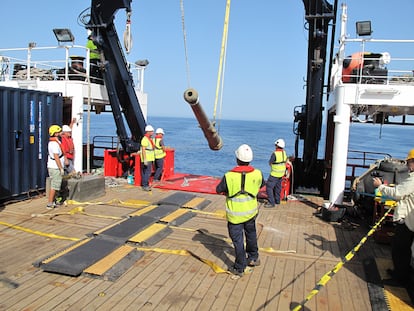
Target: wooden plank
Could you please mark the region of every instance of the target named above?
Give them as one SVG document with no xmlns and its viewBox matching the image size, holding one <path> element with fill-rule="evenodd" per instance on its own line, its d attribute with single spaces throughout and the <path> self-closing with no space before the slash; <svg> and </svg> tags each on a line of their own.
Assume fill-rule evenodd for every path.
<svg viewBox="0 0 414 311">
<path fill-rule="evenodd" d="M 277 258 L 270 258 L 269 264 L 273 262 L 274 270 L 272 276 L 271 283 L 269 289 L 268 295 L 266 299 L 263 303 L 266 309 L 271 310 L 279 310 L 279 301 L 284 289 L 283 283 L 283 277 L 286 263 L 286 259 L 282 258 L 281 259 Z"/>
<path fill-rule="evenodd" d="M 320 311 L 329 310 L 328 305 L 329 298 L 327 294 L 327 292 L 325 286 L 322 286 L 318 292 L 312 299 L 315 299 L 317 305 L 316 310 Z M 315 274 L 316 278 L 315 281 L 315 285 L 318 283 L 321 278 L 326 272 L 330 271 L 332 267 L 331 265 L 321 264 L 317 263 L 315 266 Z"/>
<path fill-rule="evenodd" d="M 315 265 L 318 260 L 317 259 L 311 262 L 307 262 L 305 267 L 303 271 L 304 275 L 304 289 L 302 297 L 298 297 L 298 301 L 296 302 L 300 303 L 305 299 L 314 288 L 316 285 L 318 280 L 315 273 Z M 315 299 L 311 299 L 310 301 L 306 303 L 306 307 L 310 310 L 316 310 L 316 301 Z"/>
<path fill-rule="evenodd" d="M 150 300 L 153 307 L 158 310 L 166 310 L 171 307 L 176 308 L 177 304 L 181 303 L 182 300 L 186 301 L 187 297 L 183 297 L 177 289 L 182 286 L 183 276 L 193 264 L 197 264 L 195 259 L 191 257 L 180 257 L 180 260 L 175 260 L 168 268 L 166 272 L 167 277 L 165 281 L 162 286 L 158 287 L 156 292 L 151 296 Z M 135 305 L 134 301 L 132 305 Z"/>
<path fill-rule="evenodd" d="M 40 296 L 36 295 L 39 293 L 32 293 L 32 297 L 27 297 L 28 301 L 32 301 L 24 307 L 27 310 L 39 310 L 37 311 L 46 310 L 53 310 L 56 303 L 56 299 L 58 296 L 60 302 L 67 293 L 66 290 L 74 284 L 77 284 L 76 279 L 68 278 L 62 278 L 62 281 L 56 282 L 52 284 L 47 284 L 45 287 L 46 292 Z"/>
<path fill-rule="evenodd" d="M 184 209 L 177 209 L 177 210 L 164 217 L 159 220 L 163 222 L 170 223 L 174 221 L 174 220 L 180 217 L 185 214 L 189 213 L 189 211 Z"/>
<path fill-rule="evenodd" d="M 289 310 L 291 301 L 292 301 L 293 285 L 295 278 L 294 272 L 295 266 L 295 261 L 293 260 L 288 260 L 287 262 L 286 260 L 285 268 L 282 275 L 283 275 L 282 287 L 283 289 L 281 293 L 278 306 L 279 310 Z"/>
<path fill-rule="evenodd" d="M 261 264 L 259 267 L 255 267 L 254 273 L 258 272 L 259 268 L 261 271 L 261 276 L 257 287 L 256 296 L 252 297 L 253 301 L 251 308 L 253 310 L 263 310 L 266 303 L 266 301 L 273 276 L 273 270 L 274 266 L 272 263 L 272 258 L 265 256 L 261 256 Z"/>
<path fill-rule="evenodd" d="M 194 258 L 152 252 L 148 252 L 120 277 L 114 282 L 84 277 L 73 278 L 44 272 L 32 266 L 32 262 L 74 242 L 47 238 L 7 228 L 0 228 L 0 238 L 2 242 L 2 254 L 0 264 L 4 273 L 0 277 L 18 283 L 18 287 L 13 289 L 0 286 L 0 309 L 74 310 L 126 310 L 130 309 L 185 310 L 209 309 L 244 310 L 284 310 L 305 297 L 323 274 L 330 270 L 338 262 L 339 254 L 345 254 L 367 232 L 366 228 L 359 227 L 354 230 L 347 230 L 312 216 L 315 208 L 311 205 L 321 200 L 308 197 L 309 202 L 290 201 L 276 209 L 261 209 L 257 221 L 260 247 L 271 247 L 278 250 L 296 249 L 297 253 L 292 254 L 282 253 L 276 254 L 260 253 L 262 264 L 251 274 L 234 281 L 227 275 L 216 274 L 210 267 Z M 215 211 L 223 211 L 225 196 L 202 194 L 202 198 L 212 202 L 203 210 L 213 214 L 197 214 L 182 226 L 182 230 L 176 229 L 167 237 L 157 243 L 154 247 L 173 249 L 188 249 L 224 268 L 234 260 L 233 248 L 225 242 L 202 234 L 197 229 L 205 229 L 211 234 L 228 238 L 226 220 L 213 215 Z M 390 256 L 389 246 L 382 246 L 369 239 L 352 261 L 344 266 L 324 288 L 304 306 L 311 310 L 370 310 L 370 303 L 361 262 L 364 255 Z M 79 214 L 50 217 L 31 217 L 31 213 L 50 213 L 45 210 L 46 198 L 30 201 L 30 209 L 24 204 L 7 206 L 2 211 L 5 221 L 16 223 L 36 230 L 68 236 L 82 237 L 101 228 L 116 224 L 117 220 Z M 135 187 L 109 190 L 101 202 L 109 202 L 113 199 L 126 200 L 132 197 L 159 201 L 172 193 L 155 189 L 149 194 Z M 88 213 L 105 216 L 122 217 L 131 212 L 131 208 L 107 204 L 92 204 L 85 208 Z M 70 211 L 74 206 L 68 206 L 52 212 Z"/>
<path fill-rule="evenodd" d="M 183 308 L 190 298 L 192 293 L 199 283 L 201 279 L 201 275 L 199 272 L 202 266 L 204 266 L 199 264 L 201 263 L 189 257 L 179 266 L 179 280 L 174 284 L 166 295 L 165 298 L 160 301 L 156 308 L 162 310 L 166 309 L 171 310 L 182 310 Z"/>
<path fill-rule="evenodd" d="M 55 275 L 52 279 L 50 276 L 43 274 L 38 274 L 36 277 L 27 282 L 22 286 L 18 288 L 20 290 L 14 292 L 14 294 L 7 297 L 0 297 L 2 302 L 2 306 L 4 306 L 5 310 L 9 310 L 13 309 L 17 310 L 21 310 L 25 309 L 25 306 L 30 303 L 33 299 L 37 299 L 47 293 L 48 289 L 48 285 L 52 284 L 55 282 L 59 282 L 63 277 Z"/>
<path fill-rule="evenodd" d="M 137 243 L 141 243 L 147 240 L 152 237 L 166 228 L 168 226 L 164 224 L 154 223 L 147 228 L 138 233 L 130 238 L 129 237 L 129 242 Z"/>
<path fill-rule="evenodd" d="M 94 281 L 90 278 L 86 278 L 81 281 L 72 277 L 72 283 L 70 286 L 66 285 L 60 289 L 60 293 L 55 295 L 54 297 L 49 299 L 46 303 L 36 310 L 40 311 L 55 310 L 53 309 L 69 310 L 72 305 L 78 301 L 82 299 L 82 297 L 87 296 L 89 292 L 92 287 L 91 285 Z"/>
<path fill-rule="evenodd" d="M 187 202 L 182 205 L 183 208 L 196 208 L 199 204 L 203 203 L 206 199 L 201 197 L 196 197 Z"/>
<path fill-rule="evenodd" d="M 153 210 L 159 206 L 157 205 L 151 205 L 146 207 L 145 207 L 130 214 L 128 215 L 132 217 L 136 216 L 140 216 Z"/>
<path fill-rule="evenodd" d="M 141 260 L 136 263 L 135 268 L 130 269 L 129 273 L 123 275 L 110 287 L 105 292 L 105 296 L 100 297 L 100 306 L 104 307 L 106 310 L 124 309 L 130 304 L 132 299 L 134 299 L 136 295 L 141 295 L 145 290 L 145 288 L 140 288 L 140 284 L 153 272 L 155 266 L 162 265 L 165 260 L 165 255 L 163 254 L 152 252 L 147 252 Z"/>
<path fill-rule="evenodd" d="M 180 257 L 163 254 L 163 259 L 162 264 L 156 266 L 152 265 L 152 271 L 146 278 L 141 280 L 141 283 L 137 286 L 144 289 L 141 295 L 137 297 L 126 296 L 122 303 L 126 306 L 133 305 L 137 310 L 144 307 L 146 305 L 152 305 L 153 296 L 159 289 L 163 287 L 166 280 L 171 276 L 169 271 L 170 267 L 175 267 L 177 261 L 180 262 Z M 159 298 L 155 296 L 155 299 Z"/>
<path fill-rule="evenodd" d="M 306 294 L 305 291 L 305 277 L 304 273 L 305 269 L 305 264 L 303 261 L 299 260 L 294 260 L 294 276 L 293 282 L 292 297 L 290 306 L 290 310 L 294 303 L 296 305 L 301 303 Z"/>
<path fill-rule="evenodd" d="M 122 245 L 106 256 L 92 265 L 85 269 L 83 272 L 99 276 L 101 276 L 131 252 L 134 248 L 130 246 L 126 245 Z"/>
</svg>

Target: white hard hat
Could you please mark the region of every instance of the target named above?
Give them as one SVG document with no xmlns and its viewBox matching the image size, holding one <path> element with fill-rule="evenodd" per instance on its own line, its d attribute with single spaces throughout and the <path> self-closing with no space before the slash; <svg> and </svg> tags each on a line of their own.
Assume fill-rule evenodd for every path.
<svg viewBox="0 0 414 311">
<path fill-rule="evenodd" d="M 71 132 L 72 131 L 70 127 L 67 125 L 63 125 L 62 128 L 62 132 Z"/>
<path fill-rule="evenodd" d="M 237 150 L 235 152 L 236 158 L 243 162 L 251 162 L 253 159 L 253 154 L 252 150 L 250 146 L 246 144 L 242 144 L 244 145 L 239 146 Z"/>
<path fill-rule="evenodd" d="M 87 33 L 88 37 L 92 34 L 92 30 L 91 29 L 87 29 Z"/>
<path fill-rule="evenodd" d="M 283 150 L 285 147 L 285 141 L 283 139 L 279 139 L 275 141 L 275 145 L 278 147 L 282 148 Z"/>
<path fill-rule="evenodd" d="M 154 130 L 154 129 L 151 125 L 147 125 L 145 128 L 145 132 L 155 131 Z"/>
<path fill-rule="evenodd" d="M 165 134 L 162 128 L 157 128 L 155 132 L 157 134 L 163 134 L 164 135 Z"/>
</svg>

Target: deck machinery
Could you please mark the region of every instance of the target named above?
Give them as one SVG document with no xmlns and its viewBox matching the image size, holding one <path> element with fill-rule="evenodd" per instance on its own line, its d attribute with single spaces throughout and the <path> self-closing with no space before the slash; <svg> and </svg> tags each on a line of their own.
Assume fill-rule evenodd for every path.
<svg viewBox="0 0 414 311">
<path fill-rule="evenodd" d="M 293 188 L 295 192 L 319 194 L 325 197 L 329 196 L 330 190 L 332 156 L 333 150 L 332 146 L 334 138 L 329 124 L 332 124 L 333 113 L 329 114 L 324 159 L 318 159 L 318 155 L 321 136 L 324 107 L 322 103 L 324 94 L 334 93 L 330 88 L 329 82 L 332 80 L 330 76 L 333 63 L 333 45 L 334 41 L 337 7 L 337 0 L 332 4 L 325 0 L 303 0 L 306 24 L 308 32 L 308 44 L 306 90 L 306 103 L 294 109 L 294 131 L 296 135 L 294 160 L 293 161 L 294 173 Z M 92 31 L 92 38 L 101 53 L 101 69 L 115 121 L 120 142 L 127 154 L 139 149 L 139 143 L 144 133 L 146 121 L 141 110 L 137 96 L 134 90 L 133 80 L 128 68 L 126 60 L 117 35 L 114 23 L 114 14 L 120 9 L 125 9 L 128 15 L 131 11 L 131 0 L 92 0 L 89 23 L 84 26 Z M 129 136 L 124 120 L 128 125 L 131 135 Z M 300 141 L 304 141 L 301 147 Z"/>
<path fill-rule="evenodd" d="M 128 153 L 133 152 L 139 149 L 139 143 L 145 132 L 146 121 L 143 114 L 136 94 L 134 88 L 132 76 L 128 68 L 127 62 L 120 44 L 114 23 L 114 15 L 118 9 L 125 8 L 128 14 L 131 10 L 131 0 L 113 0 L 109 1 L 101 0 L 92 0 L 90 15 L 90 22 L 85 26 L 92 31 L 92 39 L 100 52 L 101 56 L 101 69 L 117 129 L 117 134 L 124 150 Z M 129 136 L 124 122 L 125 118 L 132 136 Z"/>
<path fill-rule="evenodd" d="M 332 5 L 325 0 L 303 0 L 308 33 L 308 56 L 306 86 L 306 104 L 301 106 L 295 107 L 294 114 L 294 132 L 296 136 L 295 147 L 294 172 L 294 188 L 296 192 L 308 192 L 326 195 L 326 187 L 324 183 L 325 161 L 318 159 L 319 143 L 321 136 L 323 113 L 323 99 L 325 84 L 325 75 L 327 56 L 332 60 L 333 40 L 334 36 L 337 6 L 337 1 Z M 303 140 L 302 157 L 299 156 L 300 150 L 300 140 Z M 327 44 L 329 39 L 331 40 L 330 45 Z M 327 33 L 331 30 L 331 34 Z"/>
</svg>

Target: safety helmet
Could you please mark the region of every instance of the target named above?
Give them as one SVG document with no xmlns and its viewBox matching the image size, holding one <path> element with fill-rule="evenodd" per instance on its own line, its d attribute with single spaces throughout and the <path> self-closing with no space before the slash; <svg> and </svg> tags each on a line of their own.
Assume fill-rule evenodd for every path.
<svg viewBox="0 0 414 311">
<path fill-rule="evenodd" d="M 235 153 L 237 159 L 243 162 L 251 162 L 253 159 L 253 152 L 250 146 L 246 144 L 241 144 L 243 145 L 239 146 Z"/>
<path fill-rule="evenodd" d="M 63 125 L 62 128 L 62 132 L 71 132 L 72 131 L 70 127 L 67 125 Z"/>
<path fill-rule="evenodd" d="M 285 147 L 285 141 L 283 139 L 279 139 L 275 141 L 275 145 L 280 148 L 284 149 Z"/>
<path fill-rule="evenodd" d="M 414 159 L 414 149 L 411 149 L 408 153 L 406 160 Z"/>
<path fill-rule="evenodd" d="M 92 35 L 92 30 L 91 29 L 87 29 L 87 35 L 88 37 Z"/>
<path fill-rule="evenodd" d="M 57 133 L 61 132 L 62 130 L 60 126 L 58 125 L 51 125 L 49 128 L 49 136 L 53 136 Z"/>
<path fill-rule="evenodd" d="M 147 125 L 145 128 L 145 132 L 155 131 L 154 130 L 154 129 L 151 125 Z"/>
<path fill-rule="evenodd" d="M 164 135 L 165 134 L 162 128 L 157 128 L 155 132 L 157 134 L 163 134 Z"/>
</svg>

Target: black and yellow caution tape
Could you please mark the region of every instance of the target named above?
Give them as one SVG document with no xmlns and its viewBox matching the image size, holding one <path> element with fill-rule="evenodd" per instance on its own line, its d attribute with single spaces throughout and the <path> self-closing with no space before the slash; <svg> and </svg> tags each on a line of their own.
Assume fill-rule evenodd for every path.
<svg viewBox="0 0 414 311">
<path fill-rule="evenodd" d="M 80 240 L 79 238 L 67 237 L 58 235 L 51 233 L 47 233 L 27 228 L 21 226 L 15 225 L 0 221 L 0 225 L 6 226 L 13 229 L 23 231 L 29 233 L 47 237 L 50 238 L 68 240 L 74 241 L 78 241 Z"/>
<path fill-rule="evenodd" d="M 318 294 L 321 288 L 326 285 L 337 272 L 342 268 L 344 264 L 350 261 L 359 250 L 362 245 L 367 241 L 368 237 L 372 235 L 385 219 L 389 214 L 392 210 L 391 208 L 386 211 L 382 217 L 371 229 L 360 241 L 352 250 L 348 252 L 345 256 L 339 263 L 334 266 L 334 268 L 321 277 L 315 286 L 302 302 L 291 310 L 296 311 L 301 310 L 307 302 L 311 300 L 314 296 Z M 392 205 L 397 204 L 394 201 Z"/>
</svg>

